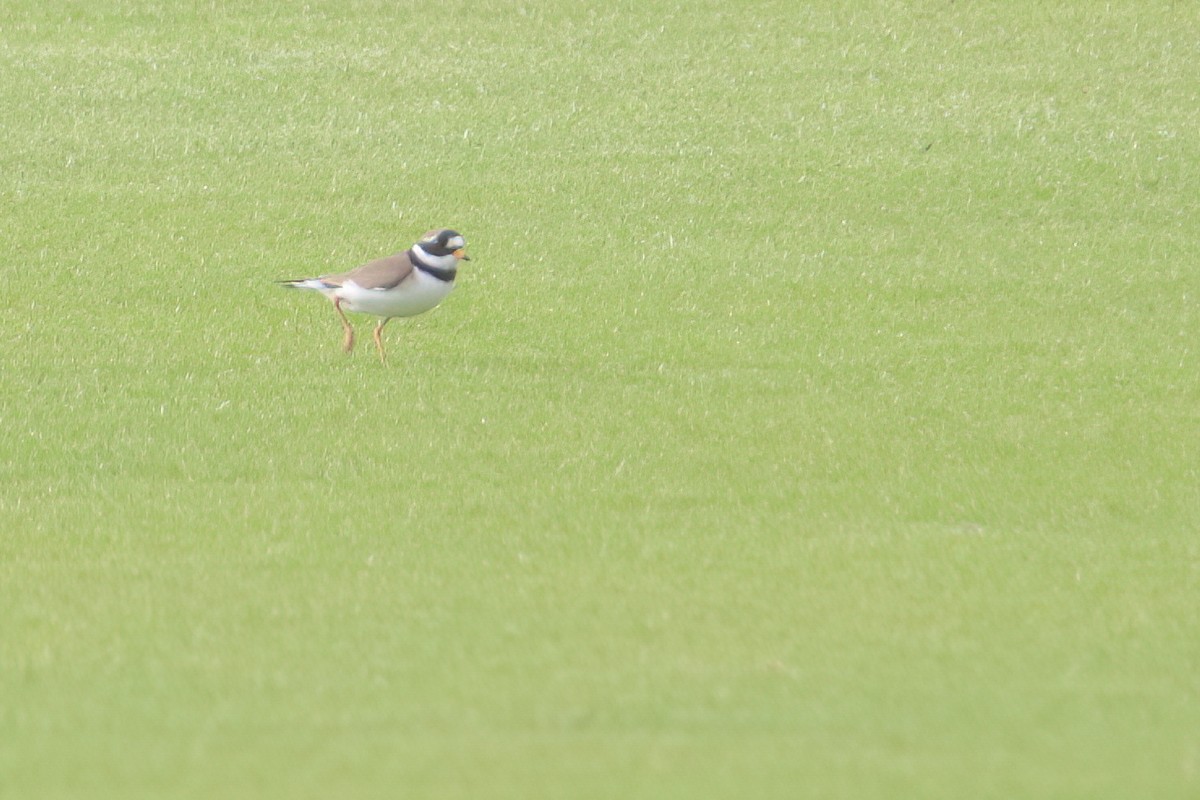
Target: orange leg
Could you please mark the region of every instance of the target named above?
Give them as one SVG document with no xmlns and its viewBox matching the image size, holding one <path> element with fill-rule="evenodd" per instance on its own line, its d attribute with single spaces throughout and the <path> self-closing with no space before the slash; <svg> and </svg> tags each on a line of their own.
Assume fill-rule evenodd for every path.
<svg viewBox="0 0 1200 800">
<path fill-rule="evenodd" d="M 381 337 L 381 333 L 383 328 L 390 318 L 382 318 L 375 328 L 373 335 L 376 346 L 382 363 L 386 364 L 386 357 Z"/>
<path fill-rule="evenodd" d="M 352 351 L 354 344 L 354 333 L 353 329 L 341 307 L 341 297 L 335 297 L 333 301 L 334 306 L 341 320 L 344 330 L 343 350 L 347 353 Z"/>
</svg>

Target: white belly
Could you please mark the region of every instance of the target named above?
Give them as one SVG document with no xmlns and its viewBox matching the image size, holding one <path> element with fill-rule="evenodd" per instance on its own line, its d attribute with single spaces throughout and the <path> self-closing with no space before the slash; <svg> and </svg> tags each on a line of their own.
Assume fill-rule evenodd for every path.
<svg viewBox="0 0 1200 800">
<path fill-rule="evenodd" d="M 342 306 L 348 310 L 387 318 L 413 316 L 433 308 L 445 298 L 453 288 L 453 283 L 439 280 L 417 269 L 410 278 L 398 286 L 388 290 L 364 289 L 350 280 L 335 292 L 343 301 Z"/>
</svg>

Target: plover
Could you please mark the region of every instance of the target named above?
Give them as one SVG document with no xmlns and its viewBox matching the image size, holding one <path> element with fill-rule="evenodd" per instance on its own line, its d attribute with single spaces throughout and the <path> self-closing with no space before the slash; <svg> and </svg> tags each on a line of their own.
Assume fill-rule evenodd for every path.
<svg viewBox="0 0 1200 800">
<path fill-rule="evenodd" d="M 372 261 L 348 272 L 305 279 L 279 281 L 285 286 L 317 291 L 331 300 L 344 328 L 343 350 L 348 353 L 354 347 L 354 331 L 344 311 L 369 314 L 380 318 L 374 329 L 373 338 L 381 360 L 387 363 L 381 336 L 382 329 L 391 318 L 413 316 L 431 309 L 440 303 L 453 288 L 459 260 L 470 260 L 465 251 L 466 243 L 464 237 L 453 229 L 429 231 L 423 238 L 406 251 Z"/>
</svg>

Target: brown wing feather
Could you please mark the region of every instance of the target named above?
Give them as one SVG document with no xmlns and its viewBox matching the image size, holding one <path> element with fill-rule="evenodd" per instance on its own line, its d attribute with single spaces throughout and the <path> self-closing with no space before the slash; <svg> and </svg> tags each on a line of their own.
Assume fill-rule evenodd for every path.
<svg viewBox="0 0 1200 800">
<path fill-rule="evenodd" d="M 362 288 L 383 290 L 392 288 L 400 283 L 413 272 L 413 266 L 407 252 L 402 252 L 387 257 L 374 260 L 348 272 L 323 276 L 320 280 L 330 286 L 341 286 L 348 281 L 352 281 Z"/>
</svg>

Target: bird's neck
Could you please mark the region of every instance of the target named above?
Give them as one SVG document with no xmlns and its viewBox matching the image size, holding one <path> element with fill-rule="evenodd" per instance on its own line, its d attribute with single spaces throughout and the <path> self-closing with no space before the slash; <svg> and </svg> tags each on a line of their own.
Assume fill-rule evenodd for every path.
<svg viewBox="0 0 1200 800">
<path fill-rule="evenodd" d="M 456 275 L 457 260 L 453 255 L 438 257 L 431 256 L 415 246 L 407 252 L 414 267 L 444 282 L 452 282 Z M 440 263 L 449 261 L 448 264 Z"/>
</svg>

